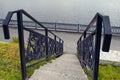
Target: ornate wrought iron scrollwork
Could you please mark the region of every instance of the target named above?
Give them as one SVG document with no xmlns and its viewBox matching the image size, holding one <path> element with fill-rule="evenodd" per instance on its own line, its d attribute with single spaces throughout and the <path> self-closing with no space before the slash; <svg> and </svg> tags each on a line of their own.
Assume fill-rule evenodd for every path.
<svg viewBox="0 0 120 80">
<path fill-rule="evenodd" d="M 30 61 L 38 59 L 42 57 L 45 57 L 45 47 L 46 49 L 45 42 L 45 36 L 41 34 L 37 34 L 32 32 L 30 32 L 28 43 L 25 57 L 26 61 L 26 62 L 30 62 Z"/>
<path fill-rule="evenodd" d="M 84 49 L 83 47 L 84 55 L 84 60 L 87 65 L 88 65 L 91 70 L 93 70 L 94 60 L 94 42 L 92 34 L 91 36 L 87 37 L 85 41 L 84 42 Z"/>
<path fill-rule="evenodd" d="M 53 38 L 48 38 L 48 55 L 49 57 L 53 54 L 55 53 L 55 40 L 51 39 Z"/>
<path fill-rule="evenodd" d="M 79 43 L 78 47 L 79 55 L 80 53 L 79 58 L 80 59 L 85 62 L 84 63 L 85 65 L 83 66 L 87 65 L 91 70 L 93 70 L 94 62 L 94 42 L 93 35 L 91 35 L 88 37 L 80 43 Z"/>
<path fill-rule="evenodd" d="M 59 50 L 60 46 L 60 45 L 58 41 L 56 41 L 56 55 L 60 55 L 60 48 Z"/>
<path fill-rule="evenodd" d="M 61 42 L 59 42 L 59 48 L 61 55 L 63 52 L 63 43 Z"/>
<path fill-rule="evenodd" d="M 60 40 L 60 42 L 56 41 L 56 55 L 58 56 L 62 55 L 63 51 L 63 44 Z"/>
</svg>

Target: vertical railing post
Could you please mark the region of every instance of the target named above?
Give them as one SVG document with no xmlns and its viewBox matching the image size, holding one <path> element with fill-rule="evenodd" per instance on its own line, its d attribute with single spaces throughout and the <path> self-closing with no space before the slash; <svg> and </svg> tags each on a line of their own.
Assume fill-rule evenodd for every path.
<svg viewBox="0 0 120 80">
<path fill-rule="evenodd" d="M 37 24 L 35 22 L 35 29 L 37 29 Z"/>
<path fill-rule="evenodd" d="M 95 46 L 95 57 L 94 68 L 93 72 L 94 70 L 93 75 L 93 80 L 98 80 L 98 75 L 99 63 L 99 59 L 100 49 L 101 37 L 102 23 L 102 18 L 98 16 L 97 18 L 97 22 L 96 33 Z"/>
<path fill-rule="evenodd" d="M 84 38 L 86 38 L 86 32 L 84 32 Z"/>
<path fill-rule="evenodd" d="M 22 80 L 25 80 L 26 78 L 26 67 L 25 56 L 24 43 L 24 39 L 23 26 L 22 12 L 23 11 L 19 11 L 18 13 L 17 11 L 17 20 L 18 30 L 19 42 L 20 54 L 21 64 L 22 76 Z"/>
<path fill-rule="evenodd" d="M 46 42 L 46 61 L 48 61 L 48 30 L 46 28 L 45 30 Z"/>
<path fill-rule="evenodd" d="M 61 39 L 59 37 L 59 53 L 61 56 L 61 50 L 60 52 L 61 48 L 60 50 L 61 46 L 60 43 L 61 45 Z"/>
<path fill-rule="evenodd" d="M 62 55 L 63 53 L 63 49 L 64 41 L 62 39 Z"/>
<path fill-rule="evenodd" d="M 79 31 L 79 23 L 78 25 L 78 33 Z"/>
<path fill-rule="evenodd" d="M 55 32 L 56 30 L 56 21 L 55 23 Z"/>
<path fill-rule="evenodd" d="M 56 35 L 54 36 L 55 44 L 55 55 L 56 53 Z"/>
</svg>

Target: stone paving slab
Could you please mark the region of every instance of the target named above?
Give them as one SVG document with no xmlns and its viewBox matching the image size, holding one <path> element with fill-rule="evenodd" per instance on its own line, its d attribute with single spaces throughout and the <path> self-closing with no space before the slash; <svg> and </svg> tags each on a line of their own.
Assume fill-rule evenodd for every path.
<svg viewBox="0 0 120 80">
<path fill-rule="evenodd" d="M 35 71 L 33 75 L 31 76 L 29 80 L 88 80 L 87 77 L 82 69 L 78 60 L 76 56 L 77 55 L 69 54 L 63 54 L 63 55 L 55 60 L 54 59 L 52 63 L 49 63 L 43 66 L 36 70 Z"/>
</svg>

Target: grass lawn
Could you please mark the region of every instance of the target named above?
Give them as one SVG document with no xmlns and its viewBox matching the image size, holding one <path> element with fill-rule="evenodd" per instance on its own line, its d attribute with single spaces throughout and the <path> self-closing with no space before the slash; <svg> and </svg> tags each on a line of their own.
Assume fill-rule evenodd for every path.
<svg viewBox="0 0 120 80">
<path fill-rule="evenodd" d="M 99 68 L 99 74 L 98 72 L 99 76 L 98 74 L 98 80 L 120 80 L 120 64 L 119 66 L 117 61 L 117 64 L 112 62 L 110 63 L 111 62 L 107 63 L 100 63 Z M 92 80 L 92 78 L 87 75 L 88 76 L 88 80 Z"/>
<path fill-rule="evenodd" d="M 21 75 L 20 66 L 19 49 L 18 44 L 14 43 L 0 43 L 0 80 L 21 80 Z"/>
<path fill-rule="evenodd" d="M 120 80 L 120 66 L 115 66 L 111 64 L 107 65 L 100 65 L 99 68 L 99 80 Z"/>
<path fill-rule="evenodd" d="M 16 40 L 16 42 L 6 43 L 4 43 L 0 42 L 0 80 L 22 80 L 21 77 L 21 72 L 20 61 L 19 50 L 19 46 L 17 42 Z M 33 67 L 27 69 L 27 77 L 29 77 L 33 74 L 34 70 L 40 67 L 41 66 L 42 66 L 47 63 L 46 61 L 44 61 L 38 64 Z M 48 62 L 51 62 L 52 59 L 55 59 L 53 56 Z"/>
</svg>

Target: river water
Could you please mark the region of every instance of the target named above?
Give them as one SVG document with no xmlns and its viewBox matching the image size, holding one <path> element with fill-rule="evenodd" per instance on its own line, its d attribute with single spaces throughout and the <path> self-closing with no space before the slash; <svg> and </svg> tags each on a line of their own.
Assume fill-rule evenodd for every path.
<svg viewBox="0 0 120 80">
<path fill-rule="evenodd" d="M 120 26 L 120 0 L 0 0 L 0 18 L 5 18 L 6 15 L 8 11 L 13 10 L 19 9 L 23 9 L 30 13 L 33 16 L 40 21 L 43 22 L 43 21 L 48 22 L 58 22 L 75 23 L 88 24 L 96 13 L 98 12 L 102 14 L 109 15 L 110 17 L 111 25 L 118 26 Z"/>
<path fill-rule="evenodd" d="M 0 0 L 0 18 L 5 18 L 6 14 L 7 16 L 8 11 L 19 9 L 23 9 L 25 10 L 38 20 L 42 22 L 59 22 L 70 23 L 89 24 L 89 23 L 97 12 L 101 13 L 102 14 L 109 15 L 110 17 L 110 19 L 111 25 L 118 26 L 120 26 L 120 0 Z M 70 49 L 68 50 L 76 51 L 76 43 L 80 35 L 81 34 L 73 34 L 59 33 L 55 33 L 58 34 L 65 42 L 65 50 Z M 111 47 L 111 49 L 116 50 L 120 50 L 120 38 L 114 36 L 112 40 Z M 1 33 L 0 37 L 0 41 L 6 41 L 3 38 L 2 29 L 0 29 L 0 33 Z M 12 35 L 18 36 L 15 34 L 17 33 L 16 30 L 12 30 Z M 12 17 L 15 18 L 15 17 L 16 16 Z"/>
</svg>

